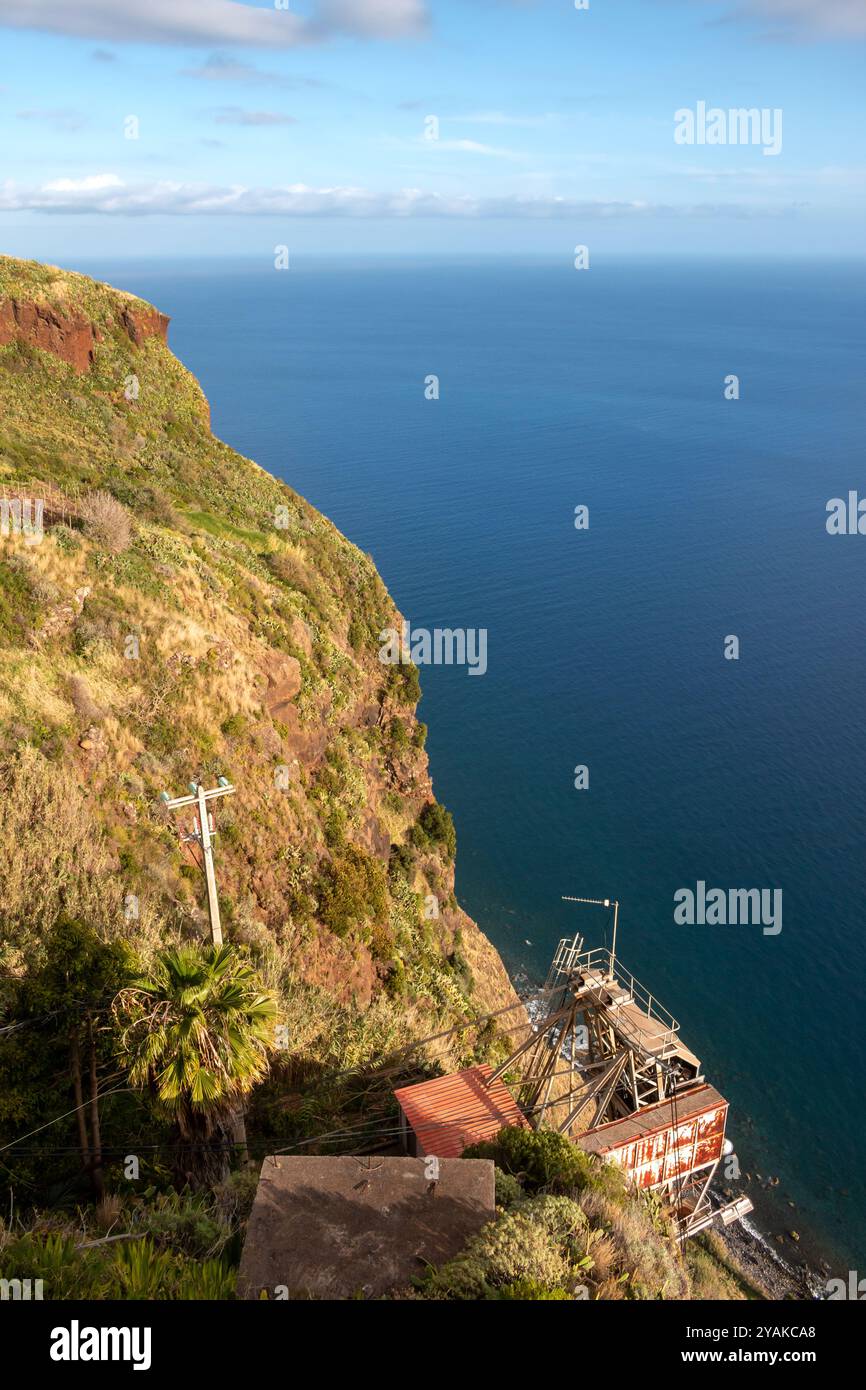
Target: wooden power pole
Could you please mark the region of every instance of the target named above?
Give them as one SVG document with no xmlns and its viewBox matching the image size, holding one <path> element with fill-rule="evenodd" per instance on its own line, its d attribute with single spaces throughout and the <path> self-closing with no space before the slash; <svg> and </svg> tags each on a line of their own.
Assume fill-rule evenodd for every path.
<svg viewBox="0 0 866 1390">
<path fill-rule="evenodd" d="M 195 830 L 182 836 L 183 841 L 198 843 L 202 854 L 202 865 L 205 875 L 212 942 L 217 948 L 223 944 L 216 879 L 213 858 L 213 845 L 209 822 L 208 802 L 222 796 L 234 794 L 236 788 L 224 777 L 219 777 L 217 787 L 207 790 L 201 781 L 190 782 L 190 795 L 171 799 L 164 791 L 160 797 L 168 811 L 195 805 L 197 809 L 197 822 Z M 249 1161 L 243 1104 L 239 1103 L 231 1116 L 234 1146 L 242 1163 L 248 1167 Z"/>
<path fill-rule="evenodd" d="M 190 782 L 190 794 L 172 799 L 164 791 L 160 797 L 168 811 L 195 805 L 197 809 L 197 822 L 195 830 L 181 837 L 185 840 L 198 843 L 202 853 L 202 866 L 205 874 L 212 941 L 215 946 L 221 946 L 223 942 L 213 856 L 213 845 L 209 822 L 208 804 L 211 800 L 234 793 L 236 789 L 225 777 L 219 777 L 217 787 L 206 790 L 202 782 Z"/>
</svg>

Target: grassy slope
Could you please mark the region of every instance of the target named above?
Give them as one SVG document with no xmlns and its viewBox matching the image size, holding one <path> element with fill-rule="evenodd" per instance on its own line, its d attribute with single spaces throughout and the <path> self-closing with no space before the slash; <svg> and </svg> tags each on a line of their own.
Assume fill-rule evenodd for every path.
<svg viewBox="0 0 866 1390">
<path fill-rule="evenodd" d="M 367 1007 L 383 994 L 431 1020 L 463 1011 L 472 996 L 490 1007 L 510 997 L 499 959 L 452 901 L 453 867 L 441 843 L 407 850 L 405 870 L 382 882 L 390 844 L 404 842 L 431 792 L 411 668 L 390 679 L 377 659 L 378 631 L 398 617 L 371 561 L 296 493 L 212 436 L 200 386 L 156 337 L 136 349 L 118 321 L 130 297 L 82 277 L 30 263 L 1 259 L 0 297 L 40 298 L 92 318 L 100 333 L 94 368 L 83 376 L 50 354 L 17 343 L 0 350 L 0 486 L 41 496 L 32 479 L 64 492 L 74 513 L 95 489 L 107 489 L 130 509 L 133 545 L 116 554 L 88 537 L 86 524 L 48 525 L 40 545 L 12 535 L 0 543 L 0 743 L 6 779 L 18 777 L 16 796 L 51 797 L 51 779 L 103 843 L 113 874 L 99 907 L 104 922 L 132 932 L 122 913 L 128 892 L 139 898 L 138 941 L 201 930 L 200 885 L 156 799 L 163 787 L 180 793 L 195 772 L 232 777 L 239 793 L 220 809 L 219 879 L 230 937 L 256 949 L 281 984 L 296 976 L 340 1008 Z M 348 924 L 322 921 L 323 872 L 334 863 L 368 901 Z M 8 811 L 0 832 L 19 856 L 21 824 Z M 421 904 L 429 892 L 439 900 L 440 917 L 426 921 Z M 22 940 L 6 936 L 5 957 L 13 969 Z M 274 709 L 270 695 L 281 688 L 291 697 Z M 138 399 L 128 400 L 124 385 L 135 375 Z M 85 788 L 79 799 L 65 789 L 68 781 Z M 479 976 L 472 990 L 466 955 Z"/>
</svg>

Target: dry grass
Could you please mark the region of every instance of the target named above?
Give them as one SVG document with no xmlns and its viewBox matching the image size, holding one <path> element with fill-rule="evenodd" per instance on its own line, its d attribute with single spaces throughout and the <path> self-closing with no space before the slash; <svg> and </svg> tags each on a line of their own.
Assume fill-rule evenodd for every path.
<svg viewBox="0 0 866 1390">
<path fill-rule="evenodd" d="M 3 865 L 3 897 L 0 921 L 0 957 L 6 969 L 17 970 L 30 953 L 37 952 L 43 935 L 62 911 L 108 927 L 118 911 L 117 896 L 103 833 L 95 826 L 89 807 L 71 770 L 50 763 L 30 746 L 26 746 L 0 770 L 0 861 Z"/>
<path fill-rule="evenodd" d="M 641 1298 L 685 1299 L 689 1297 L 687 1273 L 677 1250 L 670 1241 L 654 1229 L 649 1211 L 638 1198 L 623 1205 L 615 1202 L 599 1192 L 587 1192 L 580 1199 L 580 1204 L 594 1225 L 605 1231 L 610 1249 L 620 1270 L 628 1272 L 631 1296 Z"/>
<path fill-rule="evenodd" d="M 691 1298 L 697 1300 L 741 1300 L 745 1298 L 764 1298 L 769 1297 L 765 1291 L 757 1287 L 732 1258 L 722 1238 L 717 1232 L 711 1230 L 698 1237 L 687 1242 L 685 1248 L 685 1258 L 691 1285 Z"/>
<path fill-rule="evenodd" d="M 104 1233 L 109 1233 L 119 1220 L 123 1211 L 123 1201 L 119 1195 L 109 1193 L 104 1196 L 95 1208 L 95 1223 L 98 1230 Z"/>
<path fill-rule="evenodd" d="M 122 553 L 128 549 L 132 542 L 133 531 L 131 518 L 127 509 L 108 492 L 99 491 L 88 494 L 82 506 L 86 534 L 100 547 L 114 554 Z"/>
<path fill-rule="evenodd" d="M 81 721 L 88 724 L 101 722 L 105 717 L 105 712 L 94 700 L 88 683 L 83 676 L 73 675 L 70 680 L 69 692 L 71 701 L 76 713 Z"/>
<path fill-rule="evenodd" d="M 55 675 L 50 662 L 38 653 L 28 653 L 25 657 L 20 650 L 0 650 L 0 721 L 16 719 L 26 723 L 38 720 L 50 725 L 61 724 L 70 712 L 68 702 L 58 696 L 54 689 Z"/>
</svg>

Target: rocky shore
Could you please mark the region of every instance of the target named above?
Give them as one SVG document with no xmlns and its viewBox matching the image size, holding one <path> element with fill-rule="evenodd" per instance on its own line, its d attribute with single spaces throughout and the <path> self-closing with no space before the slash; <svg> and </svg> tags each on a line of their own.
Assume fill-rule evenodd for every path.
<svg viewBox="0 0 866 1390">
<path fill-rule="evenodd" d="M 747 1281 L 769 1300 L 796 1300 L 811 1301 L 822 1296 L 827 1278 L 804 1261 L 795 1265 L 790 1263 L 755 1226 L 747 1222 L 739 1222 L 728 1228 L 718 1227 L 718 1233 L 733 1264 L 740 1270 Z"/>
</svg>

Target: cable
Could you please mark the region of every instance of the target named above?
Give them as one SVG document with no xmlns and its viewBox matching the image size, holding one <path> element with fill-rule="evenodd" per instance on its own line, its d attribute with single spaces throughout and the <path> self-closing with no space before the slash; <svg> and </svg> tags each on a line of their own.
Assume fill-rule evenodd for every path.
<svg viewBox="0 0 866 1390">
<path fill-rule="evenodd" d="M 360 1138 L 365 1131 L 373 1137 L 399 1135 L 404 1132 L 402 1125 L 382 1125 L 373 1118 L 295 1141 L 279 1149 L 271 1149 L 271 1155 L 279 1156 L 293 1149 L 340 1139 Z M 179 1140 L 151 1145 L 134 1145 L 135 1150 L 141 1152 L 172 1151 L 178 1148 L 212 1147 L 207 1141 Z M 425 1125 L 437 1129 L 448 1129 L 477 1117 L 477 1110 L 455 1114 L 442 1121 L 425 1121 Z M 71 1110 L 3 1147 L 1 1153 L 74 1113 L 82 1106 Z M 78 1152 L 78 1145 L 66 1145 L 47 1149 L 37 1148 L 32 1151 L 43 1154 Z M 102 1154 L 127 1152 L 134 1146 L 102 1145 Z M 247 1141 L 247 1147 L 268 1145 L 267 1138 L 253 1138 Z M 525 1118 L 544 1107 L 539 1103 L 522 1111 Z M 110 1095 L 130 1088 L 118 1087 L 101 1095 Z M 226 1147 L 242 1147 L 240 1141 Z"/>
<path fill-rule="evenodd" d="M 526 1009 L 527 1005 L 542 997 L 560 992 L 561 986 L 549 989 L 539 989 L 526 999 L 519 999 L 513 1004 L 480 1016 L 473 1020 L 467 1020 L 452 1027 L 411 1042 L 399 1049 L 397 1055 L 410 1053 L 428 1043 L 452 1036 L 454 1033 L 477 1027 L 483 1027 L 491 1020 L 520 1008 Z M 333 1080 L 342 1076 L 362 1074 L 363 1063 L 355 1067 L 345 1068 L 335 1072 L 326 1074 L 324 1080 Z M 402 1069 L 398 1064 L 383 1071 L 368 1073 L 380 1077 L 386 1077 Z M 537 1027 L 529 1018 L 526 1023 L 516 1024 L 515 1028 Z"/>
<path fill-rule="evenodd" d="M 41 1132 L 64 1119 L 90 1106 L 93 1102 L 93 1097 L 81 1104 L 60 1115 L 13 1141 L 0 1147 L 0 1152 L 4 1152 L 26 1139 Z M 129 1090 L 130 1088 L 123 1086 L 119 1086 L 110 1091 L 99 1093 L 96 1098 L 98 1100 L 122 1090 Z"/>
</svg>

